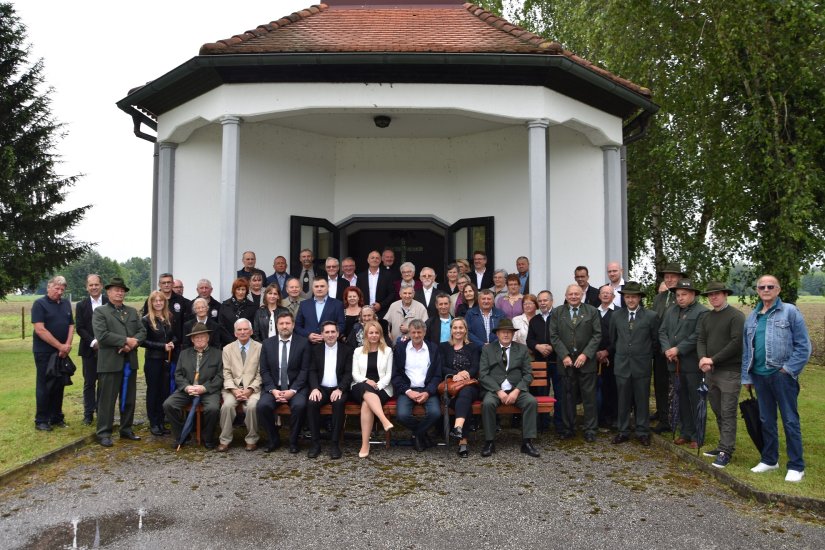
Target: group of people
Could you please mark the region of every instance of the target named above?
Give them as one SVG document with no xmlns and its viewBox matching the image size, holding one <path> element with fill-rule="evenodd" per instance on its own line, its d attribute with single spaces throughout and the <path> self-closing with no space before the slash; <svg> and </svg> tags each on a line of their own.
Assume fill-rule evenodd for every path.
<svg viewBox="0 0 825 550">
<path fill-rule="evenodd" d="M 550 290 L 530 294 L 529 259 L 519 256 L 514 273 L 488 269 L 483 251 L 449 265 L 443 280 L 436 284 L 436 270 L 425 266 L 415 280 L 416 267 L 408 261 L 395 269 L 393 251 L 370 251 L 365 272 L 356 273 L 353 258 L 326 258 L 322 275 L 311 250 L 300 251 L 300 268 L 288 275 L 286 258 L 277 256 L 270 276 L 257 268 L 254 252 L 245 252 L 229 298 L 221 303 L 213 298 L 211 282 L 202 278 L 192 303 L 175 291 L 184 287 L 169 273 L 163 273 L 140 314 L 122 303 L 127 286 L 117 277 L 104 286 L 97 274 L 87 277 L 88 297 L 78 303 L 76 312 L 84 377 L 84 423 L 91 424 L 96 410 L 99 443 L 111 447 L 115 401 L 120 401 L 120 438 L 140 439 L 132 430 L 139 345 L 145 348 L 146 405 L 152 435 L 173 434 L 175 447 L 185 443 L 181 436 L 184 408 L 197 398 L 202 407 L 204 446 L 223 452 L 230 447 L 237 410 L 245 412 L 246 450 L 258 448 L 260 430 L 266 433 L 265 452 L 281 446 L 278 407 L 289 407 L 289 452 L 299 453 L 299 436 L 305 422 L 311 434 L 310 458 L 320 455 L 320 407 L 331 405 L 330 457 L 339 458 L 345 403 L 360 403 L 362 441 L 359 456 L 369 455 L 369 437 L 377 421 L 385 431 L 394 429 L 382 406 L 395 397 L 397 422 L 411 430 L 413 446 L 421 452 L 433 443 L 427 432 L 442 417 L 438 384 L 447 378 L 463 387 L 448 402 L 454 413 L 450 435 L 458 441 L 458 455 L 468 457 L 467 426 L 474 402 L 482 400 L 483 457 L 493 454 L 499 403 L 521 408 L 522 453 L 540 456 L 533 442 L 538 428 L 550 427 L 551 418 L 537 419 L 535 394 L 550 388 L 531 388 L 533 361 L 545 362 L 556 405 L 552 420 L 560 439 L 575 435 L 577 402 L 583 405 L 582 431 L 586 442 L 596 441 L 599 425 L 615 427 L 614 445 L 630 440 L 632 416 L 636 438 L 644 445 L 650 445 L 649 397 L 652 377 L 659 432 L 679 429 L 675 443 L 696 447 L 696 390 L 704 376 L 721 435 L 717 448 L 707 452 L 718 468 L 727 466 L 735 449 L 736 409 L 741 383 L 756 385 L 766 443 L 756 473 L 778 468 L 776 409 L 782 414 L 788 445 L 788 481 L 802 480 L 804 466 L 796 400 L 799 376 L 810 354 L 810 342 L 799 310 L 779 300 L 779 282 L 767 274 L 756 283 L 760 302 L 748 319 L 726 302 L 732 291 L 713 281 L 701 293 L 678 265 L 670 264 L 660 274 L 664 285 L 649 309 L 644 307 L 642 285 L 624 280 L 622 267 L 614 261 L 606 267 L 608 282 L 598 289 L 590 286 L 587 266 L 576 267 L 563 304 L 554 308 Z M 38 377 L 36 429 L 62 425 L 62 394 L 48 393 L 40 377 L 50 354 L 68 355 L 74 330 L 70 306 L 60 299 L 66 282 L 57 276 L 33 309 Z M 679 386 L 679 415 L 669 415 L 669 386 Z M 707 297 L 711 311 L 697 301 L 699 293 Z M 417 405 L 425 415 L 412 414 Z"/>
</svg>

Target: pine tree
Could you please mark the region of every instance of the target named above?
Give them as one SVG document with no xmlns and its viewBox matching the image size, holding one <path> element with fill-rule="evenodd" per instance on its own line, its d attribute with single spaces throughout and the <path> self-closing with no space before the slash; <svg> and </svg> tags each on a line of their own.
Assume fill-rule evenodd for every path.
<svg viewBox="0 0 825 550">
<path fill-rule="evenodd" d="M 88 245 L 75 240 L 69 232 L 81 219 L 89 206 L 68 210 L 61 210 L 67 191 L 78 180 L 77 176 L 64 177 L 56 173 L 59 157 L 53 152 L 56 143 L 62 135 L 61 125 L 54 120 L 50 111 L 50 89 L 41 92 L 44 81 L 42 59 L 30 64 L 25 29 L 10 3 L 0 3 L 0 298 L 18 288 L 30 288 L 45 275 L 82 256 L 88 249 Z"/>
</svg>

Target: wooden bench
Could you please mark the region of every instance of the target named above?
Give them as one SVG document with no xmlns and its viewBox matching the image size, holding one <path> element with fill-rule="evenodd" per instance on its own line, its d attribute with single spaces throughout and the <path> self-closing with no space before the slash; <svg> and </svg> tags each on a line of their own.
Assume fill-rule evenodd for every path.
<svg viewBox="0 0 825 550">
<path fill-rule="evenodd" d="M 533 380 L 530 387 L 548 387 L 547 375 L 546 363 L 542 361 L 531 362 L 533 373 Z M 538 413 L 553 413 L 556 400 L 550 396 L 536 396 Z M 389 418 L 394 418 L 397 413 L 397 402 L 395 396 L 383 406 L 384 414 Z M 195 438 L 197 443 L 201 444 L 201 421 L 202 405 L 197 405 L 195 423 Z M 361 405 L 353 402 L 347 402 L 345 406 L 345 419 L 349 416 L 360 416 Z M 514 405 L 502 405 L 497 408 L 497 414 L 519 414 L 522 410 Z M 281 404 L 275 410 L 275 414 L 282 416 L 290 416 L 290 410 L 287 404 Z M 420 416 L 425 416 L 425 407 L 416 404 L 413 408 L 413 415 Z M 482 401 L 474 401 L 472 411 L 475 416 L 481 414 Z M 321 407 L 321 415 L 332 415 L 332 406 L 328 404 Z M 391 433 L 385 433 L 385 447 L 389 448 L 391 441 Z M 186 406 L 183 411 L 188 413 L 192 406 Z M 341 434 L 342 441 L 344 436 L 344 430 L 342 427 Z M 450 408 L 449 413 L 455 413 Z M 238 412 L 242 411 L 239 405 Z"/>
</svg>

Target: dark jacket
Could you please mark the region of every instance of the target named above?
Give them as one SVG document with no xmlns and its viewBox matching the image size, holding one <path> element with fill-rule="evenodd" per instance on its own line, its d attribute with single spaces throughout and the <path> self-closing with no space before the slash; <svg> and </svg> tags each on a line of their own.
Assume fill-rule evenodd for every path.
<svg viewBox="0 0 825 550">
<path fill-rule="evenodd" d="M 225 332 L 224 338 L 228 335 L 229 339 L 227 343 L 234 341 L 234 324 L 237 319 L 241 318 L 245 318 L 252 322 L 257 308 L 254 303 L 246 299 L 240 302 L 235 301 L 231 298 L 224 301 L 221 306 L 218 319 L 219 323 Z"/>
<path fill-rule="evenodd" d="M 425 384 L 423 390 L 431 396 L 437 394 L 437 387 L 442 379 L 442 361 L 439 352 L 438 345 L 431 342 L 425 341 L 428 349 L 429 357 L 429 366 L 425 378 Z M 411 388 L 410 381 L 405 371 L 406 359 L 406 352 L 407 344 L 396 346 L 394 351 L 392 383 L 397 396 L 403 394 Z"/>
<path fill-rule="evenodd" d="M 253 331 L 252 338 L 261 343 L 269 337 L 270 311 L 267 307 L 262 307 L 257 309 L 252 323 L 253 327 Z M 271 313 L 277 318 L 278 315 L 283 312 L 287 312 L 289 311 L 285 308 L 279 306 Z"/>
<path fill-rule="evenodd" d="M 234 340 L 234 336 L 227 333 L 223 327 L 219 325 L 218 321 L 211 318 L 207 317 L 205 325 L 210 331 L 209 346 L 221 349 L 227 344 Z M 185 336 L 190 333 L 197 321 L 194 317 L 184 324 L 183 339 L 178 348 L 182 350 L 192 347 L 191 337 Z"/>
<path fill-rule="evenodd" d="M 337 388 L 344 392 L 348 392 L 352 383 L 352 369 L 353 349 L 344 343 L 340 342 L 337 345 L 336 378 L 337 378 Z M 311 355 L 309 375 L 309 390 L 319 389 L 323 379 L 325 359 L 325 353 L 326 343 L 321 343 L 311 346 Z"/>
<path fill-rule="evenodd" d="M 307 339 L 293 332 L 287 362 L 287 374 L 290 386 L 281 390 L 293 390 L 299 393 L 305 392 L 308 382 L 308 377 L 310 366 L 310 345 Z M 260 372 L 263 384 L 262 391 L 268 393 L 280 387 L 280 373 L 279 336 L 265 339 L 262 345 L 260 364 Z"/>
<path fill-rule="evenodd" d="M 448 376 L 457 374 L 458 370 L 454 365 L 455 350 L 450 342 L 444 342 L 439 345 L 439 350 L 442 360 L 442 375 L 444 379 Z M 471 377 L 477 379 L 479 375 L 479 364 L 481 353 L 481 348 L 472 343 L 467 343 L 464 347 L 470 360 L 470 365 L 467 370 Z"/>
<path fill-rule="evenodd" d="M 146 349 L 145 354 L 145 359 L 165 359 L 168 355 L 164 345 L 172 341 L 177 349 L 178 343 L 173 329 L 174 323 L 174 314 L 169 325 L 159 321 L 157 323 L 157 329 L 153 328 L 148 315 L 144 315 L 142 319 L 143 324 L 146 330 L 146 338 L 140 345 Z"/>
<path fill-rule="evenodd" d="M 92 324 L 92 310 L 90 297 L 87 297 L 78 302 L 76 306 L 75 323 L 75 329 L 81 340 L 78 349 L 78 355 L 82 357 L 90 357 L 94 355 L 95 350 L 91 348 L 91 343 L 94 339 Z M 108 304 L 108 299 L 105 293 L 102 297 L 102 305 Z"/>
</svg>

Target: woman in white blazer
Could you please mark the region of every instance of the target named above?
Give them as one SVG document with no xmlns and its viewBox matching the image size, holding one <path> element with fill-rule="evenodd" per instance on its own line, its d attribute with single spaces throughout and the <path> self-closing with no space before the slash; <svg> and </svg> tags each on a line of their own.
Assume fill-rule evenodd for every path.
<svg viewBox="0 0 825 550">
<path fill-rule="evenodd" d="M 369 439 L 376 416 L 382 424 L 385 431 L 389 431 L 394 427 L 383 411 L 383 406 L 393 395 L 391 380 L 393 357 L 392 350 L 385 343 L 381 326 L 377 321 L 367 321 L 364 326 L 365 341 L 363 346 L 356 348 L 353 355 L 353 367 L 352 371 L 353 381 L 351 388 L 350 399 L 361 404 L 361 414 L 362 444 L 359 453 L 360 458 L 368 457 L 370 449 Z"/>
</svg>

